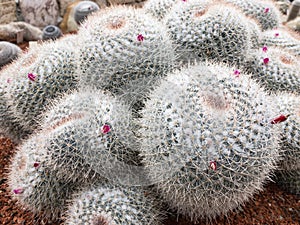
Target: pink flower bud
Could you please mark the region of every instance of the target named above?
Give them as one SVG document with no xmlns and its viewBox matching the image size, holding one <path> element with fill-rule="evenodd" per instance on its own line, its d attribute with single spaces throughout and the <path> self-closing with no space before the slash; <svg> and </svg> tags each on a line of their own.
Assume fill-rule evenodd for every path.
<svg viewBox="0 0 300 225">
<path fill-rule="evenodd" d="M 109 125 L 106 124 L 102 126 L 101 131 L 103 134 L 108 134 L 106 133 L 110 132 L 111 129 Z"/>
<path fill-rule="evenodd" d="M 269 58 L 265 58 L 264 57 L 263 62 L 265 65 L 269 63 Z"/>
<path fill-rule="evenodd" d="M 28 75 L 28 77 L 31 81 L 35 81 L 36 75 L 32 74 L 33 73 L 28 73 L 27 77 Z"/>
<path fill-rule="evenodd" d="M 262 49 L 263 52 L 267 52 L 268 49 L 267 46 L 264 46 Z"/>
<path fill-rule="evenodd" d="M 217 163 L 215 161 L 211 161 L 210 164 L 210 168 L 215 171 L 217 168 Z"/>
<path fill-rule="evenodd" d="M 138 34 L 137 39 L 138 41 L 142 42 L 144 40 L 144 36 L 142 34 Z"/>
<path fill-rule="evenodd" d="M 13 192 L 15 194 L 19 194 L 23 193 L 23 189 L 19 188 L 20 189 L 14 189 Z"/>
</svg>

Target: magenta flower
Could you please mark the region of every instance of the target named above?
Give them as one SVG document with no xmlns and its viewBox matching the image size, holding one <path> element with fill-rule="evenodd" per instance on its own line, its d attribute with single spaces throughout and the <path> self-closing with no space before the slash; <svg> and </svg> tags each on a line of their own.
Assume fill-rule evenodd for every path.
<svg viewBox="0 0 300 225">
<path fill-rule="evenodd" d="M 269 58 L 265 58 L 264 57 L 263 62 L 265 65 L 269 63 Z"/>
<path fill-rule="evenodd" d="M 109 131 L 110 133 L 111 127 L 108 125 L 106 124 L 102 126 L 101 131 L 103 134 L 107 134 Z"/>
<path fill-rule="evenodd" d="M 237 78 L 238 76 L 239 78 L 240 72 L 239 70 L 235 70 L 234 73 L 234 74 Z"/>
<path fill-rule="evenodd" d="M 137 39 L 138 41 L 142 42 L 144 40 L 144 36 L 142 34 L 138 34 Z"/>
<path fill-rule="evenodd" d="M 210 163 L 210 167 L 212 170 L 216 170 L 217 168 L 217 163 L 215 161 L 211 161 Z"/>
<path fill-rule="evenodd" d="M 272 120 L 271 123 L 271 124 L 275 124 L 280 123 L 286 120 L 288 120 L 286 119 L 290 116 L 288 115 L 286 115 L 286 116 L 282 114 Z"/>
<path fill-rule="evenodd" d="M 263 52 L 267 52 L 268 49 L 267 46 L 264 46 L 262 49 Z"/>
<path fill-rule="evenodd" d="M 8 78 L 7 81 L 7 83 L 11 83 L 11 78 Z"/>
<path fill-rule="evenodd" d="M 270 9 L 269 8 L 265 8 L 264 11 L 266 13 L 268 13 Z"/>
<path fill-rule="evenodd" d="M 27 75 L 29 80 L 34 81 L 35 81 L 36 75 L 32 74 L 33 73 L 28 73 L 28 75 Z"/>
<path fill-rule="evenodd" d="M 40 164 L 37 162 L 36 161 L 33 165 L 35 168 L 39 167 Z"/>
<path fill-rule="evenodd" d="M 17 189 L 14 189 L 13 192 L 15 194 L 19 194 L 23 193 L 23 189 L 21 188 Z"/>
<path fill-rule="evenodd" d="M 279 35 L 279 33 L 275 33 L 275 37 L 278 37 Z"/>
</svg>

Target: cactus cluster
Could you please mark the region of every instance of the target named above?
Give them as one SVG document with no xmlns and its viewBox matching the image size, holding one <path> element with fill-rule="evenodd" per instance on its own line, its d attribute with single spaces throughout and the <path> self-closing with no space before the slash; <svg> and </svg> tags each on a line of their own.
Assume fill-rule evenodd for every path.
<svg viewBox="0 0 300 225">
<path fill-rule="evenodd" d="M 230 0 L 219 1 L 209 0 L 149 0 L 144 7 L 137 9 L 125 6 L 111 6 L 88 15 L 85 20 L 79 19 L 80 26 L 77 34 L 67 35 L 32 46 L 0 71 L 0 132 L 18 143 L 17 151 L 8 169 L 8 184 L 13 196 L 23 206 L 36 213 L 54 220 L 63 218 L 66 224 L 131 224 L 160 224 L 163 204 L 195 222 L 203 218 L 211 220 L 243 205 L 255 193 L 260 190 L 276 169 L 278 183 L 289 184 L 294 193 L 299 193 L 299 104 L 300 82 L 297 38 L 277 38 L 276 42 L 267 38 L 269 31 L 280 24 L 277 11 L 269 1 L 250 0 L 246 1 Z M 82 2 L 82 13 L 93 11 Z M 150 190 L 151 196 L 144 191 Z"/>
</svg>

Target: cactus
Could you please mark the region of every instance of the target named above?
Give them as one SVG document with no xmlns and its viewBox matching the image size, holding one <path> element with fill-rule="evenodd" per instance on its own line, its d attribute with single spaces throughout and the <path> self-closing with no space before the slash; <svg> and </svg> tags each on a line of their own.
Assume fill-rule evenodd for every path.
<svg viewBox="0 0 300 225">
<path fill-rule="evenodd" d="M 8 179 L 9 189 L 11 190 L 13 199 L 16 199 L 21 206 L 43 217 L 45 217 L 51 220 L 56 220 L 66 209 L 66 201 L 70 198 L 72 193 L 82 187 L 82 183 L 70 183 L 72 182 L 65 183 L 64 180 L 58 179 L 53 172 L 52 168 L 46 167 L 47 158 L 46 154 L 41 147 L 43 138 L 43 136 L 37 136 L 27 140 L 19 146 L 16 154 L 12 160 L 9 168 Z"/>
<path fill-rule="evenodd" d="M 159 20 L 162 20 L 165 16 L 170 10 L 176 2 L 178 0 L 149 0 L 145 2 L 144 8 L 148 14 L 149 13 Z"/>
<path fill-rule="evenodd" d="M 261 45 L 262 39 L 262 31 L 259 25 L 254 19 L 248 18 L 248 24 L 250 33 L 251 47 L 253 49 L 257 48 Z"/>
<path fill-rule="evenodd" d="M 263 31 L 273 29 L 279 27 L 280 23 L 281 23 L 280 18 L 280 13 L 272 1 L 264 0 L 265 1 L 255 0 L 246 0 L 248 1 L 240 0 L 226 0 L 224 1 L 232 4 L 240 8 L 244 13 L 244 14 L 257 20 L 261 26 L 261 27 Z"/>
<path fill-rule="evenodd" d="M 245 74 L 226 66 L 200 64 L 182 70 L 168 76 L 150 95 L 145 107 L 141 112 L 142 116 L 140 120 L 141 152 L 145 166 L 149 169 L 150 178 L 157 181 L 156 187 L 164 200 L 169 203 L 170 207 L 187 216 L 194 222 L 203 217 L 214 218 L 218 215 L 224 214 L 242 204 L 258 190 L 262 188 L 263 182 L 267 179 L 279 156 L 277 143 L 279 131 L 277 125 L 270 123 L 274 113 L 273 105 L 265 101 L 267 96 L 257 84 L 247 78 Z"/>
<path fill-rule="evenodd" d="M 246 17 L 232 7 L 230 7 L 225 4 L 212 4 L 210 0 L 197 0 L 193 1 L 182 1 L 177 3 L 165 17 L 165 23 L 172 38 L 176 44 L 180 45 L 179 51 L 182 55 L 183 62 L 194 58 L 202 60 L 213 59 L 221 62 L 234 63 L 239 64 L 248 52 L 250 45 L 250 32 L 248 26 L 248 22 Z"/>
<path fill-rule="evenodd" d="M 68 39 L 63 39 L 62 41 L 52 42 L 47 42 L 41 45 L 38 45 L 22 55 L 15 63 L 19 68 L 13 72 L 12 78 L 8 88 L 6 96 L 11 113 L 17 118 L 17 122 L 20 124 L 30 133 L 38 127 L 38 121 L 42 112 L 51 99 L 55 98 L 66 92 L 77 88 L 77 80 L 75 73 L 77 64 L 74 58 L 73 42 Z"/>
<path fill-rule="evenodd" d="M 18 143 L 28 135 L 26 131 L 17 120 L 14 115 L 10 112 L 10 107 L 7 103 L 7 97 L 6 99 L 7 92 L 9 88 L 8 87 L 12 81 L 12 76 L 19 68 L 14 65 L 11 65 L 4 68 L 0 71 L 0 134 L 4 135 L 5 137 L 10 138 L 13 142 Z"/>
<path fill-rule="evenodd" d="M 51 39 L 54 40 L 62 36 L 62 33 L 59 27 L 53 25 L 50 25 L 46 26 L 43 30 L 43 32 L 42 39 L 45 40 Z"/>
<path fill-rule="evenodd" d="M 100 9 L 98 5 L 95 3 L 91 1 L 81 1 L 75 6 L 74 11 L 74 18 L 77 24 L 81 24 L 87 17 L 89 15 L 94 12 L 98 11 Z"/>
<path fill-rule="evenodd" d="M 280 129 L 281 131 L 281 137 L 280 146 L 282 154 L 282 158 L 279 164 L 279 169 L 288 171 L 300 169 L 300 118 L 299 120 L 300 112 L 300 95 L 292 95 L 289 93 L 285 93 L 283 94 L 278 94 L 273 96 L 273 100 L 277 105 L 277 114 L 283 118 L 283 119 L 279 121 L 281 125 Z"/>
<path fill-rule="evenodd" d="M 51 104 L 53 106 L 44 114 L 44 118 L 41 124 L 41 129 L 45 132 L 49 133 L 45 139 L 45 144 L 43 148 L 45 148 L 49 157 L 48 162 L 48 167 L 57 169 L 57 177 L 67 180 L 78 180 L 82 177 L 87 177 L 92 176 L 97 172 L 101 175 L 111 179 L 115 178 L 113 163 L 117 164 L 118 162 L 130 165 L 138 165 L 137 153 L 135 151 L 137 143 L 132 131 L 133 125 L 129 108 L 114 98 L 99 91 L 89 91 L 91 92 L 80 91 L 66 96 L 58 101 Z"/>
<path fill-rule="evenodd" d="M 288 30 L 282 28 L 278 28 L 278 29 L 266 31 L 262 33 L 262 36 L 261 45 L 272 46 L 277 46 L 292 52 L 296 55 L 300 56 L 300 39 L 298 34 Z"/>
<path fill-rule="evenodd" d="M 21 52 L 21 49 L 16 45 L 9 42 L 3 41 L 1 41 L 0 44 L 0 68 L 7 64 L 11 62 L 19 56 Z"/>
<path fill-rule="evenodd" d="M 77 195 L 77 196 L 72 202 L 66 214 L 66 225 L 88 224 L 92 225 L 105 224 L 139 225 L 140 224 L 155 225 L 160 224 L 161 213 L 155 208 L 155 203 L 150 199 L 145 197 L 144 191 L 140 188 L 132 188 L 105 184 L 103 185 L 99 185 L 83 191 Z"/>
<path fill-rule="evenodd" d="M 245 64 L 243 65 L 243 69 L 250 73 L 252 78 L 261 84 L 267 91 L 272 92 L 289 92 L 300 93 L 300 70 L 299 72 L 300 63 L 299 59 L 291 53 L 283 49 L 265 46 L 261 48 L 256 50 L 249 54 L 245 60 Z"/>
<path fill-rule="evenodd" d="M 78 34 L 82 42 L 80 47 L 79 68 L 82 74 L 81 81 L 82 85 L 94 86 L 101 89 L 109 90 L 119 95 L 123 98 L 133 102 L 143 96 L 143 92 L 147 91 L 152 82 L 159 78 L 172 69 L 175 63 L 175 56 L 172 43 L 167 33 L 161 23 L 145 13 L 142 9 L 135 9 L 123 6 L 119 6 L 104 10 L 89 17 L 80 29 Z"/>
</svg>

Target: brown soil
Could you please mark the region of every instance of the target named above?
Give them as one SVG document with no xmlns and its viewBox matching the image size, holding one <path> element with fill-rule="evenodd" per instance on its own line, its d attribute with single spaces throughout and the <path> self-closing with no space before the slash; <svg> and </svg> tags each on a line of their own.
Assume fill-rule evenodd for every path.
<svg viewBox="0 0 300 225">
<path fill-rule="evenodd" d="M 218 218 L 217 220 L 210 223 L 216 225 L 225 225 L 229 224 L 236 225 L 296 225 L 300 224 L 300 198 L 296 196 L 285 192 L 278 187 L 274 183 L 270 183 L 265 186 L 265 190 L 258 194 L 239 211 L 230 213 L 227 217 Z M 41 220 L 30 212 L 24 209 L 13 200 L 11 200 L 10 193 L 7 189 L 6 179 L 5 175 L 6 169 L 10 162 L 10 160 L 15 151 L 15 145 L 9 140 L 4 138 L 0 138 L 0 224 L 11 225 L 15 224 L 26 225 L 38 225 L 42 224 L 47 225 L 59 225 L 61 222 L 48 223 Z M 192 225 L 192 224 L 183 219 L 170 216 L 164 223 L 166 225 Z M 197 224 L 202 225 L 206 224 L 205 221 Z"/>
</svg>

